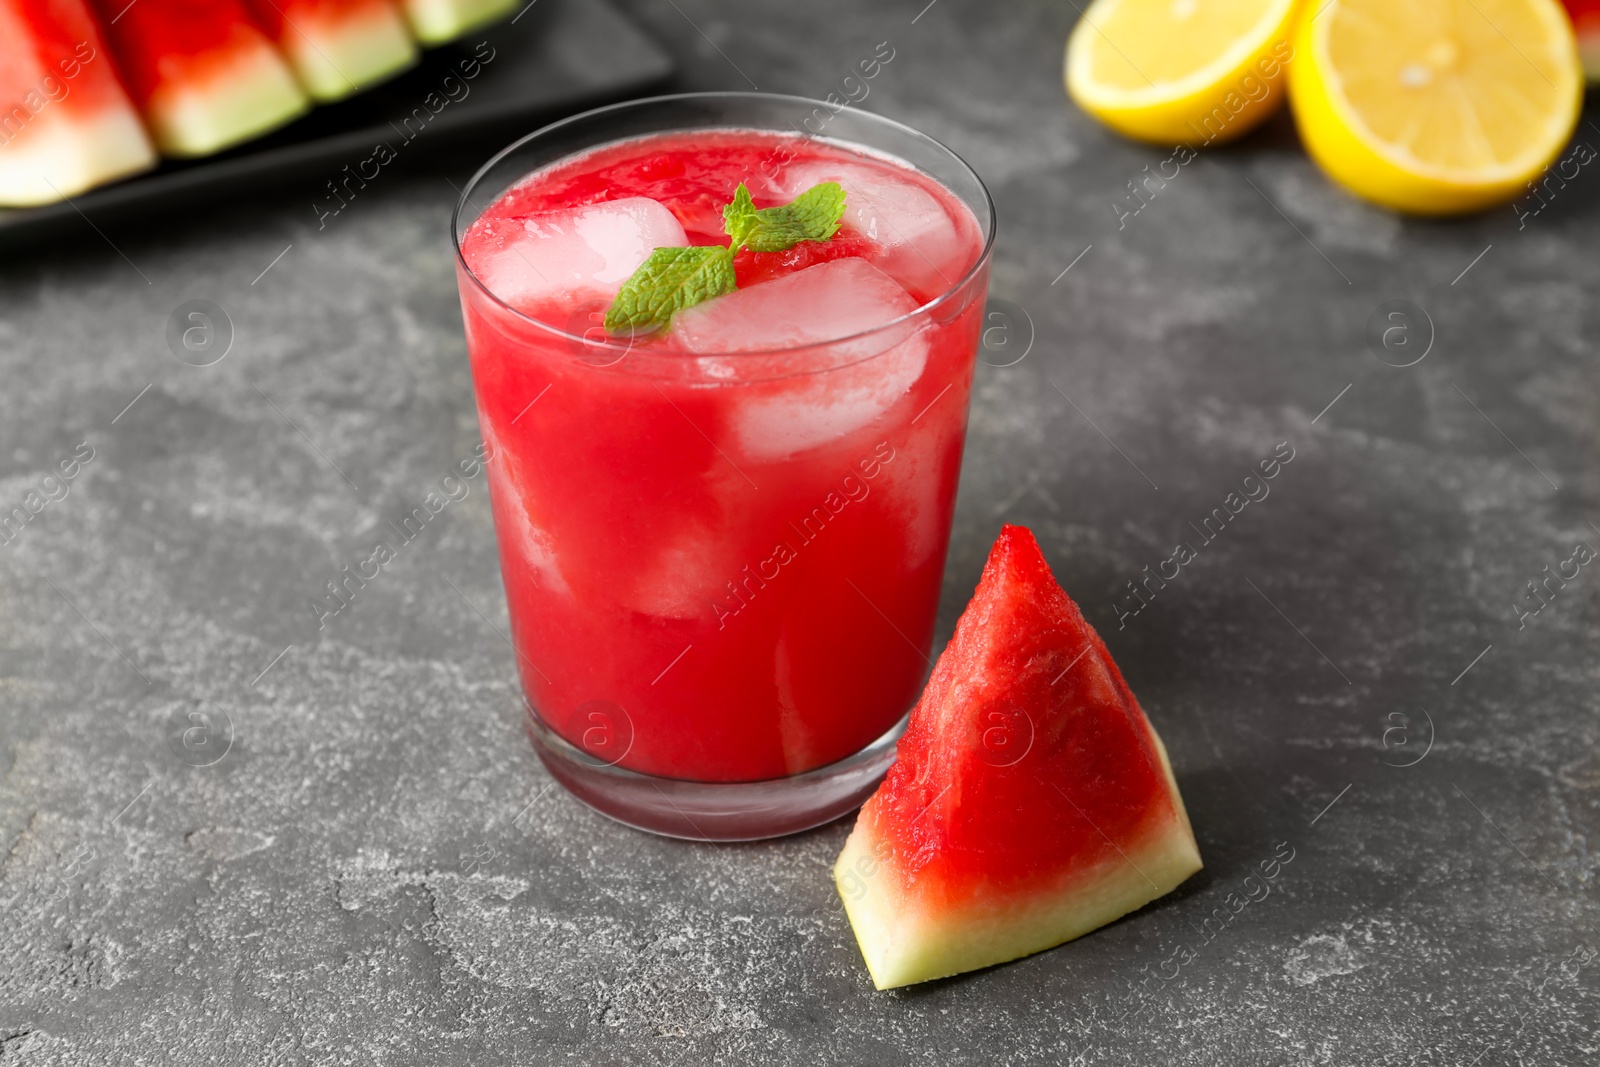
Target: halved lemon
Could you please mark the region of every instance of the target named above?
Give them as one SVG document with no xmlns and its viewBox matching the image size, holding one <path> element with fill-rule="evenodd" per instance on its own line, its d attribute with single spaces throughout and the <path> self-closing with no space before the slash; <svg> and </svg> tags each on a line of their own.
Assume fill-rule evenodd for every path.
<svg viewBox="0 0 1600 1067">
<path fill-rule="evenodd" d="M 1511 199 L 1557 157 L 1572 135 L 1581 105 L 1583 78 L 1572 28 L 1556 0 L 1312 0 L 1295 33 L 1296 62 L 1290 67 L 1290 96 L 1300 134 L 1310 154 L 1330 176 L 1360 196 L 1389 207 L 1420 214 L 1452 214 L 1476 210 Z"/>
<path fill-rule="evenodd" d="M 1282 75 L 1291 54 L 1288 39 L 1300 0 L 1093 0 L 1068 39 L 1065 77 L 1068 94 L 1086 111 L 1125 135 L 1154 143 L 1196 146 L 1235 139 L 1267 118 L 1282 103 Z"/>
</svg>

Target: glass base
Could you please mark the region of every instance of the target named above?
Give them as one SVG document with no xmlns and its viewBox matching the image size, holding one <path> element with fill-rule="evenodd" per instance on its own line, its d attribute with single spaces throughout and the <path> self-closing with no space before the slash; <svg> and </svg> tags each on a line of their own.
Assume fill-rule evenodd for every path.
<svg viewBox="0 0 1600 1067">
<path fill-rule="evenodd" d="M 642 774 L 599 761 L 553 733 L 530 712 L 526 721 L 536 752 L 553 777 L 577 798 L 600 813 L 629 826 L 665 836 L 690 840 L 725 842 L 758 840 L 794 834 L 830 822 L 858 807 L 873 792 L 896 757 L 896 743 L 909 722 L 909 712 L 888 731 L 855 754 L 829 765 L 790 777 L 747 782 L 696 782 Z"/>
</svg>

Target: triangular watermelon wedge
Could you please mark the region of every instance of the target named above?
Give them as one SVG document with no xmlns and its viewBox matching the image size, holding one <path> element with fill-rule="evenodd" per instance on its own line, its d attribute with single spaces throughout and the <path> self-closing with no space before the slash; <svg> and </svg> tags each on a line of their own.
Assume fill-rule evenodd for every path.
<svg viewBox="0 0 1600 1067">
<path fill-rule="evenodd" d="M 405 18 L 392 0 L 248 0 L 249 8 L 257 22 L 289 60 L 302 86 L 317 102 L 335 101 L 388 78 L 416 63 L 419 51 L 409 32 Z"/>
<path fill-rule="evenodd" d="M 1053 577 L 1030 530 L 1007 524 L 992 549 L 978 586 L 914 711 L 886 780 L 866 803 L 835 867 L 836 882 L 874 982 L 879 990 L 917 983 L 1019 958 L 1079 937 L 1169 892 L 1203 865 L 1164 748 L 1100 639 Z"/>
<path fill-rule="evenodd" d="M 157 157 L 115 69 L 96 25 L 83 0 L 0 0 L 0 109 L 0 196 L 0 205 L 27 206 L 59 201 L 99 184 L 154 166 Z"/>
<path fill-rule="evenodd" d="M 158 148 L 166 155 L 182 157 L 204 156 L 263 133 L 304 113 L 310 104 L 286 62 L 237 0 L 92 0 L 126 81 Z"/>
</svg>

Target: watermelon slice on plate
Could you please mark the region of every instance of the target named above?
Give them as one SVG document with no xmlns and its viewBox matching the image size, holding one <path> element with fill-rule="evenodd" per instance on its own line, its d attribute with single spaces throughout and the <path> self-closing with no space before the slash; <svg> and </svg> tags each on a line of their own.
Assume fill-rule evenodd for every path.
<svg viewBox="0 0 1600 1067">
<path fill-rule="evenodd" d="M 302 114 L 310 103 L 282 56 L 237 0 L 91 0 L 110 39 L 111 48 L 158 147 L 165 154 L 182 157 L 204 156 L 268 131 Z"/>
<path fill-rule="evenodd" d="M 1100 639 L 1055 580 L 1031 532 L 1007 524 L 992 550 L 979 584 L 914 711 L 886 780 L 866 803 L 835 867 L 836 881 L 874 983 L 880 990 L 938 978 L 1019 958 L 1079 937 L 1169 892 L 1203 865 L 1162 744 Z"/>
<path fill-rule="evenodd" d="M 1574 24 L 1581 61 L 1589 83 L 1600 83 L 1600 0 L 1561 0 Z"/>
<path fill-rule="evenodd" d="M 425 45 L 440 44 L 454 39 L 466 32 L 497 19 L 529 0 L 401 0 L 413 33 Z"/>
<path fill-rule="evenodd" d="M 419 54 L 403 16 L 392 0 L 248 0 L 251 14 L 289 60 L 301 84 L 315 101 L 335 101 L 379 82 L 415 64 Z"/>
<path fill-rule="evenodd" d="M 29 206 L 57 202 L 103 182 L 150 168 L 157 158 L 114 67 L 101 36 L 83 0 L 0 0 L 0 119 L 0 205 Z"/>
</svg>

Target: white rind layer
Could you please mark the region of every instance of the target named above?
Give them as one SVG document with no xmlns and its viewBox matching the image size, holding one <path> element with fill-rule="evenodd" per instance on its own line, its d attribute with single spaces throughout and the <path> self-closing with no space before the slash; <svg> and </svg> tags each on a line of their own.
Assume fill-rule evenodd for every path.
<svg viewBox="0 0 1600 1067">
<path fill-rule="evenodd" d="M 289 59 L 301 84 L 313 99 L 323 103 L 338 100 L 384 80 L 415 64 L 420 53 L 399 11 L 388 5 L 374 5 L 371 13 L 332 29 L 320 31 L 302 26 L 286 25 L 279 45 Z"/>
<path fill-rule="evenodd" d="M 424 45 L 440 44 L 454 39 L 469 30 L 496 19 L 517 7 L 519 0 L 403 0 L 405 11 L 413 33 Z"/>
<path fill-rule="evenodd" d="M 109 181 L 150 168 L 158 159 L 134 111 L 125 104 L 107 107 L 91 116 L 52 110 L 48 104 L 14 138 L 0 148 L 0 205 L 20 207 L 53 203 Z"/>
<path fill-rule="evenodd" d="M 980 892 L 974 904 L 959 910 L 925 908 L 903 885 L 888 848 L 882 849 L 859 820 L 835 866 L 835 879 L 876 989 L 888 989 L 949 976 L 1017 959 L 1080 937 L 1170 892 L 1203 866 L 1164 748 L 1153 732 L 1175 811 L 1134 844 L 1119 843 L 1122 852 L 1089 871 L 1077 869 L 1062 872 L 1056 887 L 1042 886 L 1023 901 L 1008 895 L 1004 900 L 984 901 Z"/>
<path fill-rule="evenodd" d="M 166 155 L 180 157 L 204 156 L 257 136 L 298 117 L 309 108 L 309 100 L 278 52 L 263 41 L 261 47 L 235 60 L 225 75 L 201 84 L 177 83 L 161 87 L 148 103 L 145 116 L 157 146 Z"/>
</svg>

